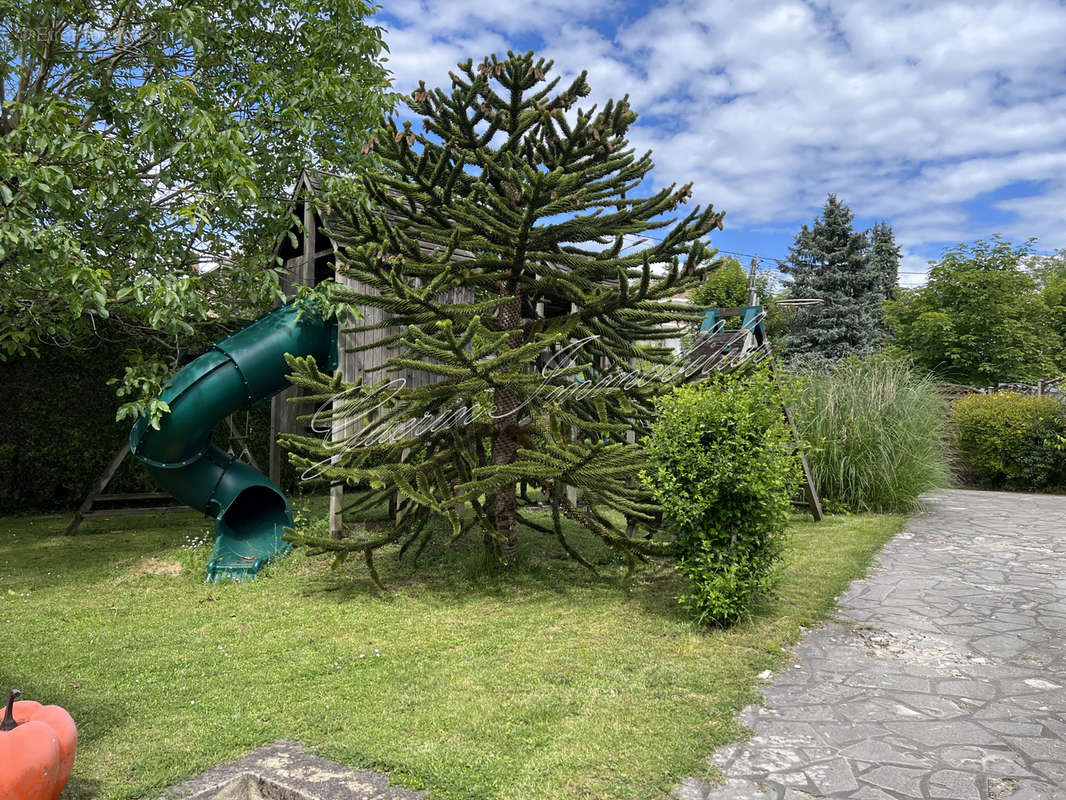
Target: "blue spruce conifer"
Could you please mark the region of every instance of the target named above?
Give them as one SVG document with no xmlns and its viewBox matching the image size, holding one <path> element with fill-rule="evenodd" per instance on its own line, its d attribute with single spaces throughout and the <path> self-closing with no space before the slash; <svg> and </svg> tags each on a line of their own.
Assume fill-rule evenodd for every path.
<svg viewBox="0 0 1066 800">
<path fill-rule="evenodd" d="M 884 326 L 883 302 L 888 291 L 887 276 L 875 253 L 887 254 L 889 250 L 881 231 L 882 251 L 874 251 L 865 233 L 855 231 L 852 223 L 855 215 L 834 194 L 830 194 L 820 216 L 811 227 L 803 226 L 790 250 L 789 260 L 781 268 L 790 277 L 788 296 L 792 298 L 818 298 L 824 301 L 823 305 L 801 310 L 795 316 L 787 353 L 790 361 L 816 364 L 835 361 L 851 355 L 866 355 L 878 349 L 883 338 Z M 892 230 L 886 226 L 889 238 Z"/>
</svg>

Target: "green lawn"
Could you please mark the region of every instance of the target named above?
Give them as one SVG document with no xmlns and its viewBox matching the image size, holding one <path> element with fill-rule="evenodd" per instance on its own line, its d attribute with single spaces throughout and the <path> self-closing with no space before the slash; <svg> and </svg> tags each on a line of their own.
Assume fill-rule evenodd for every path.
<svg viewBox="0 0 1066 800">
<path fill-rule="evenodd" d="M 834 598 L 903 524 L 901 516 L 838 516 L 820 524 L 796 521 L 780 596 L 750 622 L 728 631 L 700 630 L 683 617 L 671 599 L 679 577 L 664 568 L 649 568 L 625 583 L 623 566 L 592 542 L 573 533 L 580 550 L 602 566 L 600 579 L 562 557 L 554 539 L 523 530 L 521 568 L 509 577 L 488 575 L 473 539 L 446 550 L 426 549 L 418 569 L 385 554 L 378 565 L 391 592 L 382 596 L 365 576 L 360 561 L 330 572 L 328 559 L 296 555 L 275 564 L 254 584 L 205 585 L 201 580 L 210 551 L 209 521 L 193 514 L 88 520 L 77 538 L 57 536 L 68 520 L 63 515 L 0 519 L 0 687 L 19 687 L 26 697 L 64 705 L 79 723 L 80 748 L 66 798 L 150 798 L 169 785 L 277 739 L 294 739 L 322 754 L 350 765 L 386 770 L 401 784 L 428 788 L 441 798 L 649 798 L 689 774 L 706 774 L 705 756 L 717 746 L 744 736 L 734 719 L 737 709 L 756 699 L 757 673 L 781 666 L 798 630 L 830 612 Z M 321 498 L 310 498 L 313 514 L 321 511 Z"/>
</svg>

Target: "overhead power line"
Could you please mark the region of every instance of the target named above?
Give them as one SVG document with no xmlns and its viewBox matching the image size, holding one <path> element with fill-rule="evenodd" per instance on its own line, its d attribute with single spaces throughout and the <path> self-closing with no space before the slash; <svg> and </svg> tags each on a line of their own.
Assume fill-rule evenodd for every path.
<svg viewBox="0 0 1066 800">
<path fill-rule="evenodd" d="M 782 264 L 787 262 L 787 258 L 769 256 L 730 250 L 722 248 L 716 248 L 717 252 L 748 258 L 752 258 L 762 262 L 772 262 L 776 264 Z M 917 275 L 924 276 L 928 275 L 928 271 L 913 271 L 899 270 L 898 275 Z M 645 233 L 637 235 L 641 238 L 648 239 L 661 242 L 663 239 Z M 783 274 L 781 270 L 776 268 L 763 268 L 767 271 L 779 274 Z M 635 246 L 635 243 L 629 247 Z"/>
</svg>

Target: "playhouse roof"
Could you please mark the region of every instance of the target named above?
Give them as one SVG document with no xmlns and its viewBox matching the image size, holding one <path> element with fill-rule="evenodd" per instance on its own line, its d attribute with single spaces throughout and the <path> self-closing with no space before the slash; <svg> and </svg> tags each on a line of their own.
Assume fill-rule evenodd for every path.
<svg viewBox="0 0 1066 800">
<path fill-rule="evenodd" d="M 331 207 L 315 208 L 317 231 L 329 239 L 331 250 L 351 243 L 355 232 L 350 218 Z M 321 172 L 305 168 L 301 172 L 294 189 L 292 202 L 294 207 L 305 195 L 316 196 L 322 193 Z M 419 240 L 420 249 L 426 254 L 443 251 L 442 245 Z M 475 254 L 466 250 L 456 250 L 453 258 L 460 260 L 473 258 Z M 385 210 L 386 217 L 395 220 L 395 215 Z"/>
</svg>

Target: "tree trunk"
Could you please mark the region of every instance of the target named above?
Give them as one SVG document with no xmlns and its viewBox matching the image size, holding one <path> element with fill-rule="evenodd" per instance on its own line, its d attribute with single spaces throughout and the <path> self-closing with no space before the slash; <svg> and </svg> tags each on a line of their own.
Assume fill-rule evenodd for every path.
<svg viewBox="0 0 1066 800">
<path fill-rule="evenodd" d="M 514 391 L 506 388 L 496 388 L 494 394 L 491 464 L 495 466 L 513 463 L 517 448 L 517 412 L 520 404 Z M 493 499 L 493 514 L 496 531 L 502 539 L 487 543 L 498 560 L 506 565 L 513 563 L 517 550 L 516 515 L 516 484 L 512 483 L 497 489 Z M 516 330 L 521 322 L 521 299 L 517 297 L 498 309 L 497 324 L 499 330 Z M 501 294 L 509 293 L 502 283 L 500 287 Z"/>
</svg>

